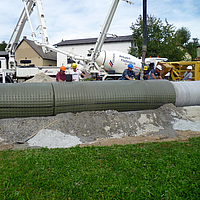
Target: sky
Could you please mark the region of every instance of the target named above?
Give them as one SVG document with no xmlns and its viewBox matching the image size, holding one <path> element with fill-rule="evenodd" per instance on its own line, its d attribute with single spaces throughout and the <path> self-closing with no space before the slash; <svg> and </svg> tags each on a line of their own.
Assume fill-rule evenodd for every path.
<svg viewBox="0 0 200 200">
<path fill-rule="evenodd" d="M 63 40 L 91 38 L 98 37 L 107 15 L 113 0 L 42 0 L 45 19 L 46 20 L 47 30 L 51 46 Z M 196 38 L 200 39 L 200 5 L 198 0 L 147 0 L 147 14 L 152 15 L 157 18 L 159 18 L 164 22 L 167 18 L 168 23 L 174 25 L 177 29 L 183 27 L 188 28 L 191 33 L 191 38 Z M 108 32 L 110 34 L 115 34 L 119 36 L 132 34 L 131 25 L 135 23 L 140 14 L 142 15 L 142 0 L 130 0 L 135 4 L 129 4 L 122 0 L 120 1 Z M 15 26 L 23 9 L 24 4 L 22 0 L 0 0 L 0 42 L 4 41 L 8 43 Z M 31 19 L 34 31 L 37 35 L 38 31 L 36 29 L 38 25 L 37 14 L 37 10 L 35 6 L 33 13 L 31 15 Z M 28 21 L 27 22 L 21 35 L 20 41 L 25 36 L 32 40 L 30 27 Z M 36 38 L 39 42 L 41 39 L 39 33 Z"/>
</svg>

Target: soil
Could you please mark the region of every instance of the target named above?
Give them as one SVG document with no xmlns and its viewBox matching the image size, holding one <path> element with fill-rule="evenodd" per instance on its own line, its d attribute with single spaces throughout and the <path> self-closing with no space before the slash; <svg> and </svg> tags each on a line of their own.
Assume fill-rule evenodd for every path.
<svg viewBox="0 0 200 200">
<path fill-rule="evenodd" d="M 176 131 L 176 132 L 178 135 L 178 137 L 169 138 L 163 135 L 152 135 L 146 136 L 140 135 L 142 136 L 137 136 L 117 138 L 100 138 L 92 142 L 87 142 L 79 145 L 80 147 L 89 146 L 110 146 L 116 144 L 120 145 L 133 144 L 141 143 L 154 142 L 166 142 L 175 141 L 186 142 L 192 137 L 200 137 L 200 130 L 199 132 L 193 131 Z"/>
<path fill-rule="evenodd" d="M 194 137 L 200 137 L 200 131 L 176 131 L 176 132 L 178 135 L 178 137 L 169 138 L 163 135 L 152 135 L 146 136 L 142 135 L 138 136 L 125 136 L 121 138 L 98 138 L 91 142 L 86 142 L 79 145 L 80 147 L 91 146 L 110 146 L 115 144 L 119 145 L 134 144 L 140 143 L 155 142 L 165 142 L 176 141 L 185 142 L 189 141 L 189 138 Z M 25 144 L 8 144 L 1 142 L 0 143 L 0 150 L 17 149 L 24 149 L 29 147 Z"/>
<path fill-rule="evenodd" d="M 150 142 L 172 141 L 176 140 L 183 141 L 188 141 L 188 138 L 200 136 L 200 106 L 182 107 L 176 107 L 172 104 L 167 104 L 157 109 L 151 110 L 120 112 L 114 110 L 85 112 L 77 113 L 65 113 L 54 116 L 44 117 L 17 118 L 5 119 L 0 119 L 0 150 L 12 149 L 37 148 L 28 146 L 28 143 L 22 144 L 17 144 L 16 141 L 24 141 L 30 136 L 48 126 L 48 129 L 53 130 L 57 130 L 67 135 L 77 136 L 82 143 L 79 147 L 88 146 L 101 146 L 117 144 L 121 145 L 128 144 L 132 144 Z M 55 121 L 56 123 L 50 124 Z"/>
</svg>

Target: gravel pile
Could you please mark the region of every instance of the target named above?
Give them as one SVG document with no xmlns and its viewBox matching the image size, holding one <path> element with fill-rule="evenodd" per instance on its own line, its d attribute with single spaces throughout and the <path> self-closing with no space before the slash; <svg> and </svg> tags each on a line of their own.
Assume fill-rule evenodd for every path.
<svg viewBox="0 0 200 200">
<path fill-rule="evenodd" d="M 6 119 L 0 119 L 0 141 L 2 140 L 8 143 L 13 143 L 19 141 L 24 141 L 30 136 L 48 126 L 47 130 L 58 131 L 67 135 L 75 136 L 80 139 L 81 142 L 90 141 L 103 137 L 111 137 L 120 138 L 126 136 L 134 136 L 152 134 L 162 134 L 169 138 L 176 137 L 177 135 L 176 130 L 181 130 L 182 126 L 186 130 L 192 130 L 195 126 L 195 131 L 200 131 L 200 106 L 180 108 L 175 107 L 173 104 L 167 104 L 155 110 L 134 111 L 126 112 L 118 112 L 113 110 L 103 111 L 96 111 L 76 113 L 70 113 L 58 114 L 57 116 L 41 117 L 20 118 Z M 56 123 L 50 124 L 56 120 Z"/>
<path fill-rule="evenodd" d="M 38 73 L 40 74 L 36 74 L 33 78 L 27 80 L 25 83 L 40 82 L 55 82 L 56 80 L 56 78 L 53 78 L 43 73 Z"/>
</svg>

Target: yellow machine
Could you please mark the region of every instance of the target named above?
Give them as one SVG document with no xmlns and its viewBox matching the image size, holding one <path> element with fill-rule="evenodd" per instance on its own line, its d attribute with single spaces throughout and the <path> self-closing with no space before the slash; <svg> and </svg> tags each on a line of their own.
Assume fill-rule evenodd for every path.
<svg viewBox="0 0 200 200">
<path fill-rule="evenodd" d="M 161 76 L 163 77 L 168 73 L 170 73 L 170 79 L 173 81 L 181 81 L 182 79 L 182 78 L 178 76 L 181 75 L 181 76 L 185 73 L 187 66 L 191 65 L 193 69 L 191 71 L 193 75 L 192 77 L 192 81 L 196 81 L 200 80 L 200 61 L 182 61 L 178 62 L 159 62 L 158 64 L 162 66 Z"/>
</svg>

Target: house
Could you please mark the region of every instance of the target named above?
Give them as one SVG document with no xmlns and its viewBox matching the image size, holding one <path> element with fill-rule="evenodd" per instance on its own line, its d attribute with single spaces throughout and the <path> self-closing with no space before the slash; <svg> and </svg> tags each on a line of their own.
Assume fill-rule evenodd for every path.
<svg viewBox="0 0 200 200">
<path fill-rule="evenodd" d="M 184 59 L 186 61 L 191 61 L 192 60 L 192 56 L 189 54 L 191 53 L 185 52 Z M 179 49 L 183 51 L 185 50 L 185 48 L 181 46 L 178 46 L 178 50 Z"/>
<path fill-rule="evenodd" d="M 197 49 L 197 56 L 195 60 L 198 61 L 200 61 L 200 46 L 198 46 Z"/>
<path fill-rule="evenodd" d="M 67 40 L 63 41 L 54 45 L 55 46 L 59 49 L 65 51 L 73 52 L 79 54 L 83 56 L 87 56 L 88 52 L 89 54 L 88 50 L 95 47 L 95 44 L 97 40 L 97 38 L 85 38 L 87 39 L 83 39 Z M 106 38 L 103 45 L 102 50 L 111 51 L 118 51 L 126 53 L 128 53 L 130 48 L 134 46 L 133 39 L 131 35 L 126 35 L 128 36 L 107 37 Z M 60 53 L 57 53 L 57 66 L 66 65 L 67 65 L 68 61 L 66 56 Z"/>
<path fill-rule="evenodd" d="M 21 65 L 20 62 L 22 60 L 31 60 L 31 65 L 40 66 L 56 66 L 57 64 L 57 53 L 53 52 L 44 53 L 41 46 L 36 44 L 35 42 L 24 38 L 19 44 L 15 52 L 15 59 L 17 63 L 17 65 Z"/>
</svg>

